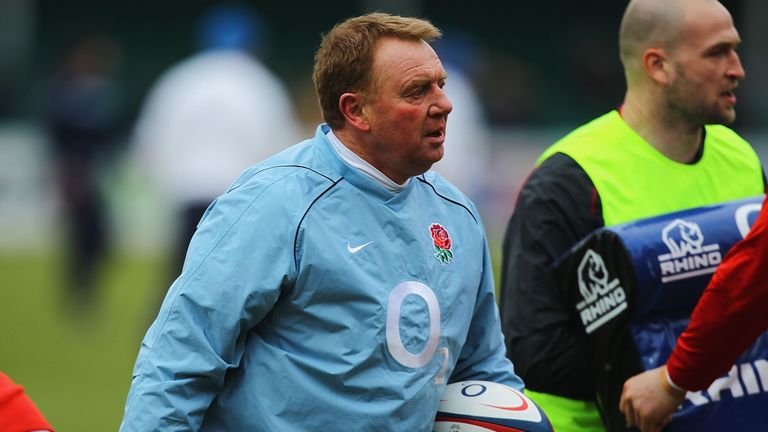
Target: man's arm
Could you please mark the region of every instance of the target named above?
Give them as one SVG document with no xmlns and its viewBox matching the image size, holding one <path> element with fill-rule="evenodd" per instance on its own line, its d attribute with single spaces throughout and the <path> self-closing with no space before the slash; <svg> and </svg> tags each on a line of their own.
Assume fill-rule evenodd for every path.
<svg viewBox="0 0 768 432">
<path fill-rule="evenodd" d="M 643 431 L 656 431 L 669 421 L 671 415 L 683 400 L 686 390 L 695 391 L 703 389 L 730 368 L 741 353 L 768 328 L 768 314 L 764 313 L 768 305 L 768 207 L 764 202 L 760 215 L 745 239 L 739 242 L 727 253 L 698 302 L 687 328 L 681 335 L 665 367 L 650 370 L 629 379 L 625 384 L 620 404 L 629 424 L 635 424 Z"/>
<path fill-rule="evenodd" d="M 761 334 L 768 328 L 768 246 L 768 207 L 764 203 L 759 216 L 746 238 L 736 244 L 726 255 L 699 301 L 686 330 L 679 338 L 667 364 L 670 377 L 675 384 L 689 390 L 701 390 L 730 368 L 738 356 Z"/>
<path fill-rule="evenodd" d="M 588 378 L 586 353 L 582 333 L 573 321 L 574 313 L 563 292 L 553 283 L 551 265 L 581 239 L 603 225 L 601 203 L 591 180 L 576 162 L 564 154 L 555 154 L 546 160 L 534 171 L 521 192 L 505 236 L 500 301 L 502 328 L 505 334 L 508 353 L 520 375 L 531 390 L 584 400 L 594 399 L 594 392 Z"/>
<path fill-rule="evenodd" d="M 211 403 L 221 389 L 227 370 L 238 367 L 244 351 L 247 332 L 266 315 L 278 298 L 281 285 L 293 270 L 293 236 L 295 229 L 279 229 L 288 223 L 275 217 L 276 200 L 270 200 L 266 185 L 239 188 L 221 197 L 209 208 L 191 242 L 182 275 L 171 287 L 158 317 L 146 335 L 135 366 L 133 381 L 127 402 L 121 431 L 178 430 L 198 430 Z"/>
</svg>

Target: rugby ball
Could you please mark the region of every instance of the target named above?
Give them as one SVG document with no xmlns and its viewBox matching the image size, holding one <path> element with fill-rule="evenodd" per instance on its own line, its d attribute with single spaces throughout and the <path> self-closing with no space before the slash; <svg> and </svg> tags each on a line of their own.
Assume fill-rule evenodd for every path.
<svg viewBox="0 0 768 432">
<path fill-rule="evenodd" d="M 485 381 L 463 381 L 447 385 L 440 402 L 434 425 L 433 432 L 485 432 L 492 431 L 515 432 L 553 432 L 550 422 L 542 410 L 529 398 L 521 392 L 502 384 Z"/>
</svg>

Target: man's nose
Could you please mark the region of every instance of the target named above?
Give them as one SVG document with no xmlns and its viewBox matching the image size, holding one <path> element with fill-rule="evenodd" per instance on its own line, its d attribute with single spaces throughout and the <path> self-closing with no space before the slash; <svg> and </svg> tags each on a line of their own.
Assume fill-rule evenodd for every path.
<svg viewBox="0 0 768 432">
<path fill-rule="evenodd" d="M 429 116 L 447 116 L 451 112 L 453 108 L 452 104 L 450 100 L 443 89 L 438 87 L 436 100 L 434 102 L 430 107 L 429 112 Z"/>
<path fill-rule="evenodd" d="M 727 76 L 732 79 L 739 81 L 744 79 L 746 74 L 741 62 L 738 54 L 734 51 L 731 55 L 728 68 L 726 72 Z"/>
</svg>

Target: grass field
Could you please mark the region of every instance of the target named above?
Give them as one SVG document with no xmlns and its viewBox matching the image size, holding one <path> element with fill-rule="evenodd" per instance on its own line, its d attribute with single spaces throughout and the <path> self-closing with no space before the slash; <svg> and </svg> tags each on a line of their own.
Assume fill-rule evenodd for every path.
<svg viewBox="0 0 768 432">
<path fill-rule="evenodd" d="M 0 255 L 0 325 L 2 329 L 0 347 L 0 369 L 23 386 L 58 432 L 87 432 L 116 431 L 121 420 L 133 366 L 141 338 L 155 311 L 160 294 L 156 291 L 164 288 L 164 269 L 162 260 L 119 256 L 112 257 L 105 263 L 100 279 L 101 295 L 96 306 L 87 312 L 62 308 L 62 265 L 59 253 L 28 255 Z"/>
</svg>

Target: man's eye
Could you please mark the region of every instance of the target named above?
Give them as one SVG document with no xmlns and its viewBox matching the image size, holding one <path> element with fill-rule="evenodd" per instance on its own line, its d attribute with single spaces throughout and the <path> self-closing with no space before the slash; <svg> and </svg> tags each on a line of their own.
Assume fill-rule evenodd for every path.
<svg viewBox="0 0 768 432">
<path fill-rule="evenodd" d="M 716 57 L 721 57 L 729 55 L 732 51 L 736 52 L 730 48 L 720 48 L 722 49 L 717 49 L 711 52 L 710 53 L 711 56 Z"/>
</svg>

